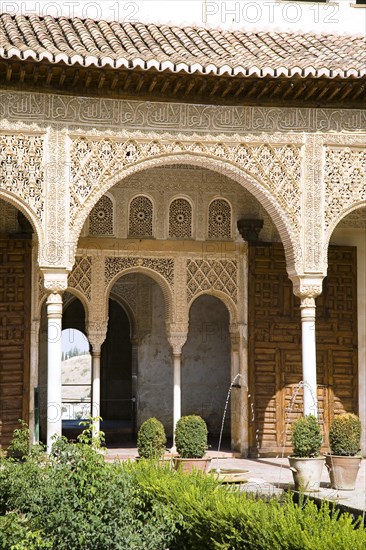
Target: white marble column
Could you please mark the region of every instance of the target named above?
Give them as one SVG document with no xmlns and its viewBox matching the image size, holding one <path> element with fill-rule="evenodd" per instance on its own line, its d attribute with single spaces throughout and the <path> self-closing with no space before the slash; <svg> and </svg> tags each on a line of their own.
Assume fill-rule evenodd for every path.
<svg viewBox="0 0 366 550">
<path fill-rule="evenodd" d="M 316 310 L 315 299 L 322 291 L 322 278 L 312 278 L 304 276 L 293 279 L 294 287 L 294 293 L 300 298 L 302 341 L 302 367 L 303 396 L 304 405 L 303 410 L 304 416 L 311 414 L 318 416 L 317 387 L 316 341 Z"/>
<path fill-rule="evenodd" d="M 318 412 L 317 399 L 316 345 L 316 332 L 315 327 L 316 313 L 315 298 L 305 297 L 301 299 L 301 305 L 302 345 L 302 368 L 304 388 L 303 390 L 304 410 L 304 416 L 311 414 L 317 416 Z"/>
<path fill-rule="evenodd" d="M 107 321 L 101 322 L 89 322 L 87 331 L 89 342 L 92 347 L 92 400 L 91 415 L 94 420 L 93 422 L 94 432 L 100 431 L 100 414 L 101 410 L 100 403 L 100 373 L 101 347 L 106 338 L 107 330 Z"/>
<path fill-rule="evenodd" d="M 49 295 L 47 302 L 47 312 L 48 332 L 47 336 L 48 344 L 48 364 L 47 387 L 47 448 L 50 452 L 54 436 L 62 437 L 62 393 L 61 370 L 61 362 L 62 346 L 61 342 L 62 328 L 62 294 L 54 293 Z"/>
<path fill-rule="evenodd" d="M 187 340 L 188 332 L 183 332 L 175 333 L 171 332 L 167 337 L 172 348 L 173 362 L 173 448 L 175 444 L 175 428 L 178 421 L 181 417 L 181 364 L 182 348 L 186 341 Z"/>
<path fill-rule="evenodd" d="M 54 436 L 60 437 L 62 434 L 62 393 L 61 370 L 61 364 L 62 344 L 61 340 L 62 330 L 62 294 L 67 288 L 67 272 L 64 270 L 56 271 L 46 270 L 43 272 L 45 290 L 49 293 L 47 301 L 47 350 L 48 360 L 47 383 L 47 451 L 50 452 Z"/>
</svg>

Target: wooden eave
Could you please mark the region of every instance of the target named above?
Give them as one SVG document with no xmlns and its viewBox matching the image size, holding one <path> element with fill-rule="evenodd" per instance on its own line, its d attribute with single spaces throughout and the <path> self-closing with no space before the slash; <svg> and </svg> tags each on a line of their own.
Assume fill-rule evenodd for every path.
<svg viewBox="0 0 366 550">
<path fill-rule="evenodd" d="M 127 99 L 142 99 L 150 101 L 165 101 L 225 105 L 299 106 L 310 107 L 362 108 L 366 107 L 366 78 L 290 77 L 281 77 L 233 76 L 227 75 L 174 73 L 166 71 L 136 69 L 97 67 L 70 66 L 63 63 L 54 64 L 46 61 L 38 62 L 16 59 L 2 60 L 0 62 L 0 87 L 4 89 L 73 95 Z"/>
</svg>

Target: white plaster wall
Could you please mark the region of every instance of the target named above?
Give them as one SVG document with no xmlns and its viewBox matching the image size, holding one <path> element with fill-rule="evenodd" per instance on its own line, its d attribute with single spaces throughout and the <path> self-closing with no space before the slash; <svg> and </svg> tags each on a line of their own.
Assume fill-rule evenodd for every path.
<svg viewBox="0 0 366 550">
<path fill-rule="evenodd" d="M 357 284 L 358 306 L 358 364 L 359 374 L 358 378 L 359 400 L 359 415 L 363 426 L 362 439 L 362 447 L 363 455 L 366 456 L 366 230 L 353 228 L 336 228 L 329 243 L 334 245 L 357 246 Z"/>
<path fill-rule="evenodd" d="M 225 403 L 230 384 L 230 353 L 229 314 L 224 304 L 215 297 L 204 295 L 194 301 L 190 311 L 189 332 L 187 341 L 183 348 L 182 361 L 182 415 L 199 414 L 206 420 L 210 434 L 219 434 L 222 421 Z M 230 408 L 229 406 L 225 424 L 225 435 L 230 436 Z"/>
<path fill-rule="evenodd" d="M 151 321 L 149 331 L 144 332 L 139 341 L 138 348 L 137 407 L 137 428 L 139 428 L 143 421 L 152 416 L 157 417 L 164 425 L 167 435 L 172 435 L 173 425 L 173 366 L 170 348 L 166 335 L 164 303 L 164 298 L 160 289 L 156 283 L 152 282 L 151 287 L 151 309 L 147 306 L 146 310 L 140 313 L 146 317 L 151 315 Z M 140 326 L 141 319 L 136 320 Z"/>
</svg>

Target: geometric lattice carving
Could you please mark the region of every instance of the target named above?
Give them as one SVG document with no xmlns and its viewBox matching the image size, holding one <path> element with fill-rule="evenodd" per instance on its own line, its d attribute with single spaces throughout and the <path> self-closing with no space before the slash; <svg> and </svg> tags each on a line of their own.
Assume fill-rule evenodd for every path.
<svg viewBox="0 0 366 550">
<path fill-rule="evenodd" d="M 151 200 L 145 196 L 137 196 L 130 202 L 129 223 L 129 236 L 138 237 L 145 237 L 153 235 L 153 206 Z"/>
<path fill-rule="evenodd" d="M 231 239 L 231 208 L 227 201 L 222 199 L 216 199 L 210 203 L 209 207 L 208 226 L 208 237 L 214 239 Z"/>
<path fill-rule="evenodd" d="M 174 200 L 170 205 L 169 212 L 169 236 L 177 238 L 191 238 L 192 234 L 192 208 L 190 204 L 187 200 L 179 198 Z"/>
<path fill-rule="evenodd" d="M 236 304 L 237 302 L 237 278 L 238 270 L 236 260 L 187 260 L 187 284 L 188 302 L 198 293 L 210 290 L 218 290 L 223 292 L 230 296 Z"/>
<path fill-rule="evenodd" d="M 142 161 L 167 154 L 171 155 L 184 153 L 198 155 L 221 160 L 240 168 L 256 179 L 258 183 L 268 191 L 286 214 L 292 230 L 298 234 L 301 218 L 301 198 L 300 193 L 302 158 L 301 147 L 296 144 L 269 144 L 253 145 L 235 142 L 231 143 L 200 142 L 171 140 L 153 141 L 148 142 L 129 139 L 123 142 L 111 138 L 97 139 L 81 137 L 76 137 L 72 140 L 70 149 L 71 159 L 71 228 L 77 219 L 79 207 L 110 180 L 113 173 L 118 173 Z"/>
<path fill-rule="evenodd" d="M 89 235 L 113 235 L 113 202 L 108 196 L 104 195 L 97 203 L 95 207 L 92 210 L 89 217 Z"/>
<path fill-rule="evenodd" d="M 133 267 L 146 267 L 162 275 L 171 286 L 174 284 L 174 259 L 170 258 L 149 258 L 117 257 L 105 257 L 105 282 L 107 286 L 113 278 L 119 274 L 122 274 L 124 270 Z"/>
<path fill-rule="evenodd" d="M 44 211 L 43 189 L 44 185 L 43 154 L 43 137 L 34 135 L 17 135 L 0 135 L 0 187 L 10 191 L 23 199 L 34 211 L 40 220 L 42 219 Z"/>
<path fill-rule="evenodd" d="M 326 149 L 325 177 L 325 228 L 329 227 L 334 219 L 338 217 L 340 213 L 353 204 L 357 204 L 361 201 L 366 201 L 366 149 L 339 148 L 335 149 Z"/>
<path fill-rule="evenodd" d="M 364 207 L 354 211 L 349 214 L 339 222 L 338 227 L 346 227 L 351 228 L 366 229 L 366 207 Z"/>
<path fill-rule="evenodd" d="M 68 285 L 70 288 L 74 288 L 78 290 L 87 297 L 89 301 L 91 298 L 91 269 L 92 261 L 91 257 L 77 257 L 76 260 L 75 265 L 72 271 L 69 275 L 68 280 Z"/>
</svg>

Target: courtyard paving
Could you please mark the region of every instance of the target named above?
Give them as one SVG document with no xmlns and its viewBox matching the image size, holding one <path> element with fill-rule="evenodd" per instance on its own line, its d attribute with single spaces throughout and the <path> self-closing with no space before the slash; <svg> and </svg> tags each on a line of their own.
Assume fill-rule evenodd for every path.
<svg viewBox="0 0 366 550">
<path fill-rule="evenodd" d="M 207 454 L 212 457 L 211 469 L 223 471 L 232 469 L 243 471 L 243 476 L 246 482 L 242 486 L 243 490 L 265 495 L 281 494 L 284 490 L 293 488 L 293 480 L 287 458 L 262 458 L 250 459 L 242 458 L 230 451 L 211 451 Z M 341 491 L 330 488 L 328 473 L 326 467 L 323 468 L 320 491 L 309 493 L 310 497 L 316 499 L 325 499 L 338 505 L 342 510 L 351 512 L 356 515 L 362 515 L 365 522 L 366 508 L 366 460 L 363 459 L 357 480 L 356 489 L 352 491 Z M 110 461 L 117 460 L 134 460 L 138 454 L 135 446 L 109 449 L 106 454 L 106 460 Z"/>
</svg>

